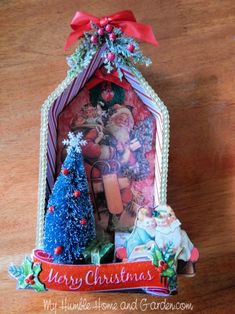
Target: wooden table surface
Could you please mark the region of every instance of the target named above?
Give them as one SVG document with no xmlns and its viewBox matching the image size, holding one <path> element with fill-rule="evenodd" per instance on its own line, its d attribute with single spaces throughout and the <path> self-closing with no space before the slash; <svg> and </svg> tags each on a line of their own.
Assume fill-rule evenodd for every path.
<svg viewBox="0 0 235 314">
<path fill-rule="evenodd" d="M 234 299 L 235 295 L 235 192 L 235 48 L 235 2 L 231 0 L 175 0 L 84 1 L 64 0 L 45 1 L 41 0 L 0 0 L 1 64 L 0 136 L 1 170 L 1 242 L 0 246 L 1 258 L 0 313 L 55 313 L 44 308 L 44 301 L 57 302 L 57 313 L 86 313 L 86 310 L 66 311 L 58 308 L 62 301 L 74 305 L 82 300 L 93 303 L 99 299 L 106 305 L 116 301 L 119 307 L 124 306 L 122 302 L 137 302 L 137 312 L 151 313 L 150 304 L 147 309 L 143 302 L 150 302 L 152 307 L 165 299 L 147 296 L 142 294 L 105 293 L 89 294 L 48 292 L 42 293 L 15 290 L 16 282 L 8 277 L 7 268 L 10 262 L 21 262 L 24 255 L 30 253 L 35 243 L 40 119 L 40 106 L 49 94 L 66 75 L 67 66 L 63 49 L 65 39 L 70 31 L 69 24 L 75 10 L 83 10 L 98 16 L 104 16 L 116 11 L 129 8 L 136 14 L 138 21 L 151 24 L 160 43 L 158 48 L 146 44 L 142 45 L 144 52 L 152 58 L 153 64 L 149 69 L 141 68 L 143 74 L 169 108 L 171 120 L 171 138 L 168 201 L 175 210 L 194 243 L 198 246 L 201 255 L 195 278 L 179 278 L 179 292 L 177 296 L 167 298 L 167 302 L 187 302 L 193 305 L 193 311 L 180 310 L 176 313 L 190 312 L 195 313 L 235 313 Z M 118 313 L 132 313 L 134 310 L 123 310 Z M 109 309 L 99 310 L 103 313 L 112 313 Z"/>
</svg>

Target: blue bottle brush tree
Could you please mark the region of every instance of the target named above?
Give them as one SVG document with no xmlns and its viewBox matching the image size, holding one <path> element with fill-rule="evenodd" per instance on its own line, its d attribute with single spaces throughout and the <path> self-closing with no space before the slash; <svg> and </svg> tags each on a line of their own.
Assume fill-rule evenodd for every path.
<svg viewBox="0 0 235 314">
<path fill-rule="evenodd" d="M 74 134 L 70 132 L 68 135 L 68 139 L 63 141 L 63 144 L 67 145 L 67 156 L 62 166 L 61 172 L 57 178 L 48 202 L 47 211 L 45 219 L 44 242 L 44 250 L 53 256 L 53 263 L 75 264 L 81 262 L 82 258 L 82 254 L 90 240 L 94 239 L 95 235 L 95 225 L 92 205 L 90 200 L 89 193 L 88 184 L 83 163 L 83 159 L 81 151 L 81 147 L 87 143 L 82 138 L 82 133 Z"/>
</svg>

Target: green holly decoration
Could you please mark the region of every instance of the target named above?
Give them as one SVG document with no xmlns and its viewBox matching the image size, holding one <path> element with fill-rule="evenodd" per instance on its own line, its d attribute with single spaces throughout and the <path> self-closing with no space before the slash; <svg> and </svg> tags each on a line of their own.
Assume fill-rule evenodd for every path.
<svg viewBox="0 0 235 314">
<path fill-rule="evenodd" d="M 159 261 L 163 260 L 163 255 L 161 251 L 155 246 L 152 253 L 153 260 L 153 264 L 156 266 L 158 266 L 159 265 Z"/>
<path fill-rule="evenodd" d="M 153 213 L 153 217 L 158 218 L 160 216 L 160 212 L 156 210 L 154 210 Z"/>
<path fill-rule="evenodd" d="M 162 252 L 158 247 L 154 246 L 152 253 L 152 260 L 153 264 L 157 267 L 157 269 L 160 273 L 161 277 L 167 277 L 169 282 L 169 286 L 170 290 L 172 290 L 176 289 L 177 285 L 176 276 L 175 254 L 170 254 L 171 250 L 171 244 L 170 242 Z"/>
<path fill-rule="evenodd" d="M 39 263 L 33 263 L 29 257 L 25 257 L 23 264 L 20 266 L 11 265 L 9 268 L 9 273 L 12 277 L 18 281 L 18 288 L 21 289 L 32 289 L 36 291 L 44 291 L 46 290 L 45 285 L 40 282 L 38 277 L 40 272 L 41 272 L 41 264 Z"/>
</svg>

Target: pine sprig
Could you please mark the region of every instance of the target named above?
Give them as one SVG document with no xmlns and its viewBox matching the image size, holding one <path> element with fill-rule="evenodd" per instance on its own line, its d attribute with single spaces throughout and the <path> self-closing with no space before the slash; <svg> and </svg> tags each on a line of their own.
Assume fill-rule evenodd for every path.
<svg viewBox="0 0 235 314">
<path fill-rule="evenodd" d="M 23 271 L 21 266 L 17 266 L 13 264 L 10 265 L 8 270 L 10 275 L 14 278 L 16 279 L 22 275 L 23 275 Z"/>
<path fill-rule="evenodd" d="M 80 44 L 73 54 L 67 58 L 67 63 L 70 68 L 69 72 L 68 70 L 68 76 L 72 76 L 78 73 L 87 67 L 95 54 L 98 51 L 99 47 L 90 44 L 90 37 L 91 37 L 89 33 L 85 33 L 87 34 L 83 36 L 85 37 L 80 41 Z"/>
</svg>

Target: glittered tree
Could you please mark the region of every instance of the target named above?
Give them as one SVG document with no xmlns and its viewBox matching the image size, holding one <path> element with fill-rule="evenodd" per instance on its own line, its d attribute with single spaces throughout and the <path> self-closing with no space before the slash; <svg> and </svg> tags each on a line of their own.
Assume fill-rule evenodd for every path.
<svg viewBox="0 0 235 314">
<path fill-rule="evenodd" d="M 58 263 L 73 264 L 80 263 L 82 259 L 82 253 L 88 244 L 95 236 L 95 226 L 92 205 L 89 196 L 88 183 L 86 177 L 81 150 L 81 146 L 85 145 L 86 141 L 82 139 L 82 132 L 75 135 L 71 131 L 68 135 L 68 139 L 63 141 L 63 144 L 67 145 L 67 156 L 62 166 L 61 172 L 57 178 L 51 195 L 48 202 L 47 211 L 45 219 L 44 242 L 44 250 L 53 255 L 53 262 Z"/>
</svg>

